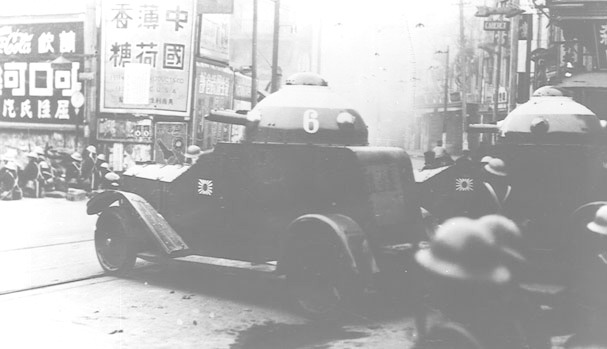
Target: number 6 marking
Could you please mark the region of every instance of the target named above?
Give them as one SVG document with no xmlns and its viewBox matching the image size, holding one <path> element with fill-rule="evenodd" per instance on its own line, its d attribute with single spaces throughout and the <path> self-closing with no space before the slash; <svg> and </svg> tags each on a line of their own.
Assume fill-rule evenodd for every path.
<svg viewBox="0 0 607 349">
<path fill-rule="evenodd" d="M 320 126 L 318 118 L 318 114 L 316 110 L 309 109 L 311 110 L 305 110 L 303 117 L 303 127 L 306 132 L 311 134 L 316 133 L 319 129 Z"/>
</svg>

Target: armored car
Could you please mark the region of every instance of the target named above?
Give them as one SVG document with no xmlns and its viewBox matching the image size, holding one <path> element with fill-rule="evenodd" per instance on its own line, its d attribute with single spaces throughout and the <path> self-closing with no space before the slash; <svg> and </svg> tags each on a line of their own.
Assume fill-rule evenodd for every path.
<svg viewBox="0 0 607 349">
<path fill-rule="evenodd" d="M 108 273 L 123 274 L 129 271 L 137 258 L 178 258 L 195 255 L 234 260 L 256 266 L 263 265 L 272 273 L 284 279 L 301 308 L 309 313 L 323 313 L 331 310 L 350 294 L 372 287 L 383 271 L 407 258 L 402 254 L 424 237 L 419 206 L 417 202 L 411 162 L 406 152 L 400 148 L 368 146 L 368 128 L 359 113 L 330 89 L 324 79 L 312 73 L 300 73 L 288 79 L 284 88 L 262 100 L 249 112 L 213 111 L 207 116 L 207 120 L 244 126 L 242 138 L 238 143 L 218 143 L 212 150 L 203 152 L 193 165 L 169 165 L 151 164 L 134 166 L 124 173 L 121 190 L 107 190 L 88 201 L 87 213 L 99 215 L 95 233 L 96 252 L 101 266 Z"/>
</svg>

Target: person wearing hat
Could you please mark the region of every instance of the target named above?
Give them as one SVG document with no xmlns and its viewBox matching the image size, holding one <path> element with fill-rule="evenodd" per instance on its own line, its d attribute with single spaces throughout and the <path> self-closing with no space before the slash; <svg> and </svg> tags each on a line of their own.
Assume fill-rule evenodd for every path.
<svg viewBox="0 0 607 349">
<path fill-rule="evenodd" d="M 471 151 L 467 149 L 464 149 L 462 152 L 461 156 L 456 159 L 455 162 L 456 164 L 461 165 L 465 165 L 467 166 L 472 164 L 472 160 Z"/>
<path fill-rule="evenodd" d="M 18 169 L 17 165 L 13 162 L 8 162 L 0 171 L 0 199 L 5 201 L 10 200 L 20 200 L 23 195 L 22 191 L 19 185 L 18 176 Z"/>
<path fill-rule="evenodd" d="M 602 319 L 603 329 L 607 328 L 607 216 L 607 205 L 602 202 L 597 202 L 596 205 L 604 204 L 597 208 L 593 204 L 587 205 L 589 209 L 595 212 L 585 225 L 586 231 L 574 231 L 580 234 L 576 239 L 581 240 L 579 245 L 575 251 L 577 255 L 572 256 L 574 259 L 571 264 L 576 263 L 574 272 L 569 273 L 571 278 L 569 282 L 573 289 L 572 291 L 582 297 L 584 302 L 588 308 L 594 309 L 593 315 L 601 314 Z"/>
<path fill-rule="evenodd" d="M 96 180 L 98 176 L 96 164 L 97 160 L 97 152 L 95 147 L 91 145 L 86 147 L 83 157 L 82 165 L 81 170 L 81 179 L 83 186 L 83 190 L 90 191 L 96 188 Z"/>
<path fill-rule="evenodd" d="M 70 155 L 70 161 L 66 167 L 66 181 L 69 187 L 81 189 L 81 166 L 82 158 L 81 153 L 75 152 Z"/>
<path fill-rule="evenodd" d="M 593 234 L 593 236 L 579 236 L 585 241 L 583 250 L 579 248 L 576 250 L 579 255 L 575 262 L 581 264 L 577 267 L 576 272 L 570 273 L 571 279 L 569 283 L 570 288 L 569 293 L 574 295 L 575 299 L 573 303 L 578 306 L 572 308 L 568 308 L 564 311 L 565 315 L 571 319 L 575 319 L 574 335 L 567 339 L 563 347 L 569 349 L 584 349 L 607 348 L 607 301 L 606 297 L 607 293 L 607 205 L 603 205 L 598 208 L 591 221 L 586 224 L 587 234 Z M 594 205 L 588 205 L 590 209 Z"/>
<path fill-rule="evenodd" d="M 38 198 L 42 197 L 42 190 L 43 178 L 40 170 L 39 163 L 39 155 L 33 151 L 27 154 L 28 162 L 23 171 L 22 176 L 22 181 L 24 189 L 24 197 Z"/>
<path fill-rule="evenodd" d="M 110 171 L 104 175 L 102 183 L 101 189 L 106 190 L 110 189 L 114 189 L 115 190 L 119 188 L 120 184 L 120 176 L 114 172 Z"/>
<path fill-rule="evenodd" d="M 425 282 L 425 293 L 426 303 L 433 309 L 438 309 L 444 319 L 434 326 L 438 327 L 446 323 L 456 322 L 472 333 L 482 348 L 524 348 L 523 344 L 528 342 L 529 334 L 521 332 L 520 321 L 527 319 L 515 313 L 523 307 L 513 304 L 521 300 L 516 296 L 518 292 L 512 273 L 504 257 L 504 249 L 497 243 L 495 235 L 488 230 L 486 224 L 466 217 L 455 217 L 444 222 L 437 231 L 428 248 L 420 249 L 414 256 L 420 269 L 418 277 Z M 419 348 L 423 348 L 424 337 L 433 333 L 433 327 L 427 328 L 427 310 L 417 307 L 415 316 L 416 324 L 421 331 Z"/>
<path fill-rule="evenodd" d="M 489 163 L 489 162 L 492 158 L 491 156 L 487 155 L 486 155 L 482 157 L 480 161 L 483 166 L 484 166 Z"/>
<path fill-rule="evenodd" d="M 186 164 L 190 164 L 192 165 L 196 163 L 198 159 L 202 152 L 200 148 L 196 145 L 189 145 L 187 149 L 185 154 Z"/>
<path fill-rule="evenodd" d="M 107 163 L 106 155 L 102 153 L 103 154 L 98 154 L 96 160 L 95 167 L 97 170 L 95 173 L 95 178 L 94 182 L 96 183 L 96 187 L 95 189 L 101 188 L 103 179 L 105 174 L 109 171 L 109 166 Z M 105 164 L 107 166 L 104 166 L 105 170 L 101 168 L 103 167 L 101 166 Z"/>
</svg>

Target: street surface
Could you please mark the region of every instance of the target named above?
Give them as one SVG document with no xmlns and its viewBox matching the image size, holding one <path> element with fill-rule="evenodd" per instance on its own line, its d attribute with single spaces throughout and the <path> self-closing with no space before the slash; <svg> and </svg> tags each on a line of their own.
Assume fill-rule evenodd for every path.
<svg viewBox="0 0 607 349">
<path fill-rule="evenodd" d="M 0 340 L 0 347 L 21 348 L 260 348 L 408 348 L 414 339 L 414 331 L 406 304 L 397 299 L 372 298 L 349 311 L 339 315 L 338 324 L 306 320 L 294 311 L 282 280 L 268 277 L 260 272 L 236 270 L 217 270 L 196 264 L 177 261 L 164 266 L 142 262 L 127 279 L 103 276 L 94 252 L 93 235 L 96 217 L 85 214 L 86 201 L 73 202 L 63 199 L 43 198 L 0 203 L 3 226 L 3 242 L 0 247 L 0 324 L 3 334 Z"/>
<path fill-rule="evenodd" d="M 0 201 L 0 214 L 2 218 L 2 241 L 0 248 L 0 294 L 74 280 L 101 274 L 94 251 L 93 235 L 96 217 L 85 215 L 85 201 L 74 202 L 63 199 L 26 199 L 16 201 Z"/>
</svg>

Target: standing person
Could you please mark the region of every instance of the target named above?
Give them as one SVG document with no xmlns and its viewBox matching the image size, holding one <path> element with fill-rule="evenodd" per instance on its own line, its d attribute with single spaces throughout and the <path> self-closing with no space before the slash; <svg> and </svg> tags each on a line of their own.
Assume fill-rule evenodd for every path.
<svg viewBox="0 0 607 349">
<path fill-rule="evenodd" d="M 29 159 L 28 163 L 23 171 L 22 179 L 24 188 L 24 195 L 27 197 L 38 198 L 42 197 L 42 191 L 41 184 L 42 174 L 41 174 L 38 162 L 38 154 L 34 152 L 27 153 L 27 158 Z"/>
<path fill-rule="evenodd" d="M 106 175 L 110 173 L 112 173 L 107 162 L 104 162 L 99 165 L 99 177 L 100 175 L 99 185 L 98 189 L 104 190 L 105 189 L 110 189 L 111 187 L 110 182 L 106 179 Z"/>
<path fill-rule="evenodd" d="M 18 169 L 17 165 L 13 162 L 8 162 L 0 171 L 0 200 L 19 200 L 22 198 L 23 194 L 19 186 L 18 173 Z"/>
<path fill-rule="evenodd" d="M 96 148 L 90 144 L 86 149 L 85 154 L 83 158 L 81 170 L 81 178 L 83 185 L 83 190 L 90 191 L 96 188 L 96 184 L 95 180 L 97 176 L 97 172 L 96 163 L 97 159 Z"/>
<path fill-rule="evenodd" d="M 71 161 L 67 164 L 66 169 L 66 180 L 68 187 L 81 189 L 81 166 L 82 158 L 81 153 L 75 152 L 71 154 L 70 159 Z"/>
<path fill-rule="evenodd" d="M 434 152 L 436 160 L 437 159 L 439 159 L 445 156 L 446 152 L 446 150 L 443 146 L 443 144 L 442 140 L 437 140 L 436 143 L 435 147 L 431 150 Z"/>
<path fill-rule="evenodd" d="M 109 170 L 109 166 L 107 162 L 105 154 L 98 154 L 96 159 L 95 168 L 96 168 L 94 181 L 96 185 L 93 189 L 97 189 L 101 188 L 101 186 L 104 176 Z M 104 172 L 104 168 L 106 169 Z"/>
<path fill-rule="evenodd" d="M 512 186 L 510 185 L 505 162 L 499 158 L 491 158 L 484 167 L 484 175 L 483 186 L 485 190 L 484 196 L 478 201 L 478 210 L 486 209 L 485 214 L 494 213 L 507 214 L 507 204 L 512 192 Z"/>
<path fill-rule="evenodd" d="M 444 148 L 442 140 L 440 140 L 436 142 L 436 146 L 431 150 L 434 152 L 436 162 L 438 167 L 443 166 L 445 166 L 453 164 L 453 161 L 451 157 L 448 153 L 446 149 Z"/>
<path fill-rule="evenodd" d="M 464 165 L 468 165 L 472 164 L 472 158 L 470 150 L 466 149 L 465 148 L 462 152 L 462 155 L 458 158 L 456 159 L 455 163 L 458 164 Z"/>
<path fill-rule="evenodd" d="M 34 150 L 38 157 L 37 160 L 40 173 L 39 180 L 42 192 L 54 190 L 54 175 L 51 167 L 50 162 L 46 156 L 44 149 L 38 146 Z"/>
</svg>

